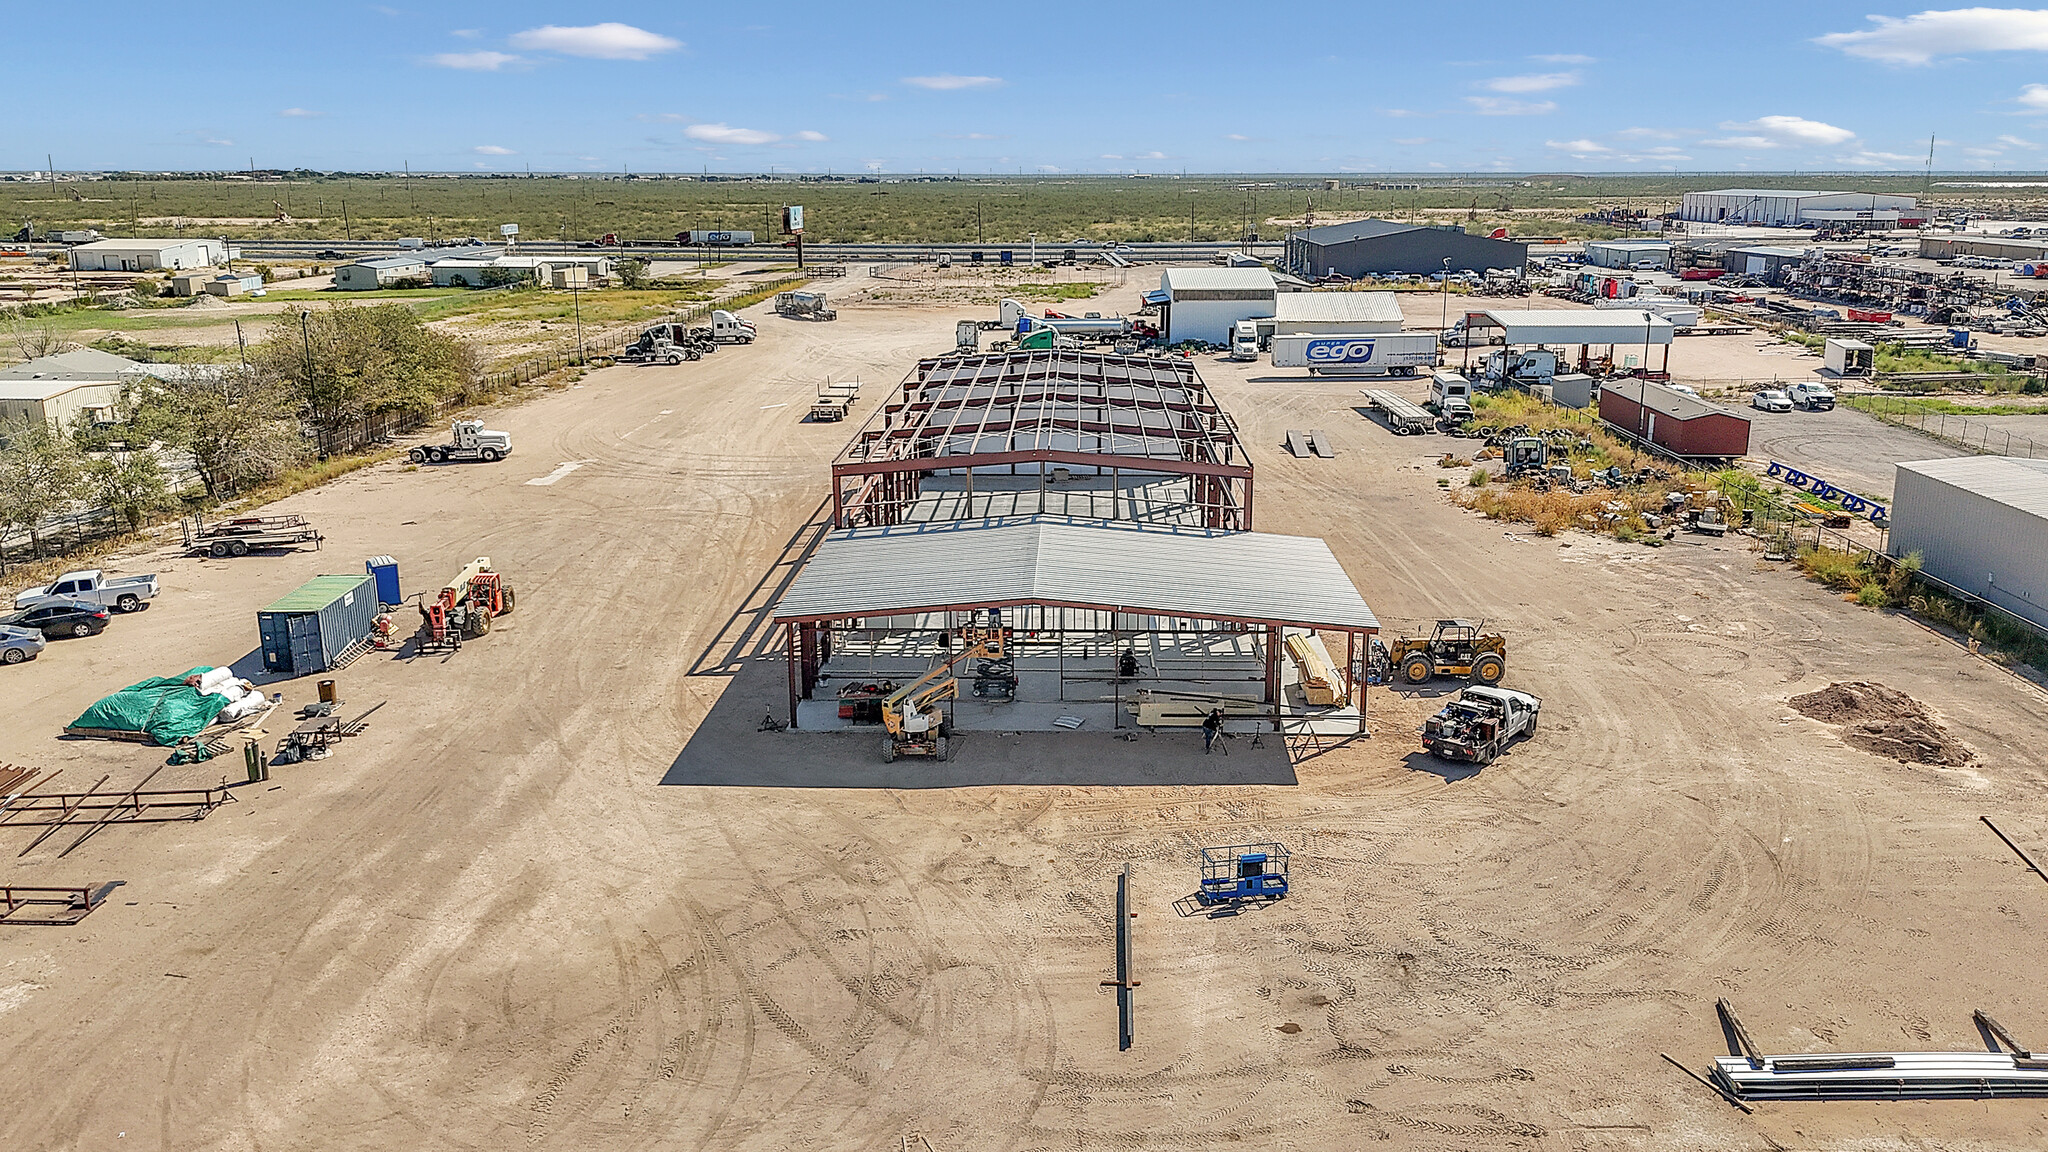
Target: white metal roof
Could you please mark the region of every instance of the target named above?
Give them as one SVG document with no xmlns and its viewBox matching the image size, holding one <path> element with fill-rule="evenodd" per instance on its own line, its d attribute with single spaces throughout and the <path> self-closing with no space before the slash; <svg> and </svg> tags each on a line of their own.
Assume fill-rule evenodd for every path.
<svg viewBox="0 0 2048 1152">
<path fill-rule="evenodd" d="M 68 379 L 31 379 L 27 380 L 0 380 L 0 400 L 44 402 L 75 390 L 93 388 L 118 388 L 122 386 L 119 381 L 102 379 L 94 380 Z"/>
<path fill-rule="evenodd" d="M 1747 422 L 1747 416 L 1655 382 L 1647 382 L 1638 378 L 1619 378 L 1601 382 L 1602 392 L 1614 392 L 1654 412 L 1682 420 L 1688 420 L 1707 415 L 1727 415 Z"/>
<path fill-rule="evenodd" d="M 42 357 L 0 370 L 0 380 L 42 380 L 111 381 L 143 370 L 144 365 L 136 361 L 96 349 L 84 348 Z"/>
<path fill-rule="evenodd" d="M 1275 293 L 1275 282 L 1270 271 L 1262 267 L 1238 268 L 1210 267 L 1170 268 L 1162 272 L 1161 288 L 1171 293 L 1183 290 L 1262 292 L 1269 294 Z"/>
<path fill-rule="evenodd" d="M 2048 459 L 1984 456 L 1964 456 L 1952 458 L 1897 463 L 1898 470 L 1917 474 L 2039 517 L 2048 518 Z"/>
<path fill-rule="evenodd" d="M 75 251 L 103 252 L 162 252 L 193 244 L 213 244 L 218 246 L 219 241 L 203 237 L 181 239 L 153 238 L 103 239 L 71 246 Z"/>
<path fill-rule="evenodd" d="M 1148 614 L 1276 622 L 1291 625 L 1345 629 L 1378 629 L 1377 619 L 1322 539 L 1247 532 L 1166 531 L 1093 522 L 1035 519 L 996 524 L 951 522 L 839 531 L 826 538 L 774 610 L 778 621 L 907 614 L 948 608 L 1051 604 Z"/>
<path fill-rule="evenodd" d="M 1394 293 L 1389 291 L 1313 291 L 1284 293 L 1276 297 L 1275 318 L 1278 322 L 1386 324 L 1401 325 L 1403 318 Z"/>
<path fill-rule="evenodd" d="M 1670 321 L 1651 312 L 1628 309 L 1586 309 L 1489 310 L 1477 311 L 1503 329 L 1506 344 L 1612 345 L 1617 344 L 1671 344 L 1675 328 Z"/>
</svg>

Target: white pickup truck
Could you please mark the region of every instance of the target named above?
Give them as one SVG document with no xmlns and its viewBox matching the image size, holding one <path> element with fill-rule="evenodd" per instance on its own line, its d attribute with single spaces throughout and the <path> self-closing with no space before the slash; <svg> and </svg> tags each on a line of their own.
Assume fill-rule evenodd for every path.
<svg viewBox="0 0 2048 1152">
<path fill-rule="evenodd" d="M 25 610 L 55 599 L 82 601 L 125 613 L 138 610 L 143 602 L 157 597 L 159 586 L 156 574 L 109 578 L 100 570 L 80 570 L 65 573 L 49 585 L 25 589 L 14 598 L 14 610 Z"/>
</svg>

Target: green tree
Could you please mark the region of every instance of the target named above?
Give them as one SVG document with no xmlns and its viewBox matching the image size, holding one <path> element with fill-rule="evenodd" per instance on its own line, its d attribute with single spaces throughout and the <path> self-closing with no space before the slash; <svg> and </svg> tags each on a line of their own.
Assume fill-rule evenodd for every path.
<svg viewBox="0 0 2048 1152">
<path fill-rule="evenodd" d="M 334 431 L 373 415 L 390 412 L 424 414 L 472 389 L 480 373 L 479 359 L 468 341 L 427 328 L 405 304 L 357 305 L 337 303 L 327 309 L 280 316 L 253 355 L 259 370 L 269 377 L 296 382 L 297 394 L 304 398 L 309 420 L 325 445 Z"/>
<path fill-rule="evenodd" d="M 273 478 L 305 458 L 308 451 L 297 416 L 299 399 L 290 383 L 260 371 L 236 368 L 215 377 L 151 385 L 132 391 L 127 403 L 136 440 L 143 442 L 156 440 L 188 450 L 210 497 L 220 498 Z"/>
<path fill-rule="evenodd" d="M 81 457 L 72 439 L 47 421 L 31 416 L 20 416 L 0 424 L 0 436 L 6 441 L 0 448 L 0 527 L 25 530 L 29 534 L 35 556 L 42 557 L 40 534 L 43 523 L 72 503 L 79 492 L 82 467 Z"/>
<path fill-rule="evenodd" d="M 645 285 L 647 278 L 648 262 L 635 258 L 623 258 L 613 264 L 613 272 L 623 287 L 629 289 L 638 289 Z"/>
<path fill-rule="evenodd" d="M 85 467 L 84 484 L 91 498 L 115 512 L 130 531 L 139 529 L 151 514 L 172 505 L 173 498 L 159 461 L 152 452 L 144 451 L 120 453 L 92 460 Z"/>
</svg>

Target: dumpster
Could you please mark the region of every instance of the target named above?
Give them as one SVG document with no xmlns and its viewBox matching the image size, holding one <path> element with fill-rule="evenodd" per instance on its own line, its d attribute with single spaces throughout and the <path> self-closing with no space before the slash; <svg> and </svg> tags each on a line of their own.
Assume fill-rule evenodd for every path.
<svg viewBox="0 0 2048 1152">
<path fill-rule="evenodd" d="M 318 575 L 258 613 L 259 635 L 265 670 L 298 676 L 325 671 L 336 666 L 352 646 L 369 641 L 378 609 L 374 578 L 368 575 Z"/>
<path fill-rule="evenodd" d="M 402 603 L 397 563 L 393 557 L 387 555 L 369 558 L 365 563 L 365 570 L 374 578 L 377 598 L 381 605 L 395 606 Z"/>
</svg>

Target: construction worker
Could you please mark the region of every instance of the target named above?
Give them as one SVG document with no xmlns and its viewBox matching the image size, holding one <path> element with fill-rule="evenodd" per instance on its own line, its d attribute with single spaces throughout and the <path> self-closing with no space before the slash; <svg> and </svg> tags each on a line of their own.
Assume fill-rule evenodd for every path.
<svg viewBox="0 0 2048 1152">
<path fill-rule="evenodd" d="M 1139 673 L 1139 663 L 1132 648 L 1125 648 L 1119 656 L 1118 675 L 1120 679 L 1135 679 Z"/>
<path fill-rule="evenodd" d="M 1212 709 L 1211 713 L 1206 717 L 1201 726 L 1203 730 L 1205 755 L 1212 751 L 1215 742 L 1222 734 L 1224 722 L 1222 709 L 1218 707 Z"/>
</svg>

